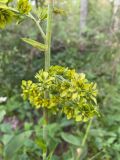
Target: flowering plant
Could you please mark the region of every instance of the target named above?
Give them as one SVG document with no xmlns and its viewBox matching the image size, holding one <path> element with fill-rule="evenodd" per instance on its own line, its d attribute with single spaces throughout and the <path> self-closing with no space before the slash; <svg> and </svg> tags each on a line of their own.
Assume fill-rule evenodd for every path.
<svg viewBox="0 0 120 160">
<path fill-rule="evenodd" d="M 56 115 L 59 113 L 66 115 L 67 119 L 73 119 L 76 121 L 83 121 L 83 122 L 87 121 L 96 115 L 99 115 L 97 108 L 97 102 L 96 98 L 97 94 L 96 84 L 88 81 L 85 77 L 85 74 L 81 73 L 77 73 L 75 70 L 60 66 L 50 66 L 51 45 L 51 41 L 52 21 L 53 13 L 57 14 L 65 15 L 65 10 L 54 7 L 53 3 L 55 2 L 52 0 L 47 0 L 45 7 L 39 7 L 35 9 L 31 5 L 28 0 L 18 0 L 11 9 L 10 4 L 13 0 L 0 0 L 0 28 L 5 28 L 9 23 L 15 22 L 19 23 L 27 18 L 31 19 L 35 23 L 39 30 L 43 39 L 43 43 L 27 38 L 22 38 L 22 40 L 32 46 L 45 53 L 45 69 L 38 72 L 35 76 L 37 82 L 32 82 L 31 80 L 27 81 L 23 80 L 22 83 L 23 98 L 28 101 L 37 109 L 41 108 L 43 111 L 44 122 L 43 123 L 43 139 L 46 143 L 48 138 L 47 133 L 47 125 L 49 121 L 48 118 L 48 112 Z M 41 21 L 47 20 L 46 27 L 46 31 L 45 33 L 41 26 Z M 85 137 L 84 137 L 82 145 L 84 144 L 91 124 L 91 121 L 90 121 Z M 48 155 L 47 150 L 43 151 L 43 160 L 46 160 Z"/>
</svg>

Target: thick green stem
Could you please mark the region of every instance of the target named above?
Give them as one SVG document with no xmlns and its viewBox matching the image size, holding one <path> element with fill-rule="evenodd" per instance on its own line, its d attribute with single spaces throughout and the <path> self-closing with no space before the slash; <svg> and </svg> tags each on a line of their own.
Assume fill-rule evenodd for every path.
<svg viewBox="0 0 120 160">
<path fill-rule="evenodd" d="M 45 70 L 47 71 L 48 70 L 50 66 L 50 62 L 51 48 L 51 38 L 52 24 L 52 16 L 53 8 L 53 4 L 52 0 L 48 0 L 48 15 L 47 22 L 46 37 L 46 41 L 47 49 L 45 55 Z"/>
<path fill-rule="evenodd" d="M 52 0 L 48 0 L 48 12 L 47 23 L 46 36 L 45 43 L 47 47 L 47 49 L 45 53 L 45 71 L 49 71 L 48 70 L 50 66 L 50 62 L 51 48 L 51 39 L 52 25 L 52 21 L 53 5 Z M 47 141 L 47 131 L 48 117 L 48 113 L 46 109 L 44 109 L 43 112 L 44 119 L 43 130 L 43 137 L 44 141 L 48 142 Z M 47 153 L 43 153 L 43 160 L 45 160 L 47 155 Z M 45 98 L 48 98 L 49 94 L 48 92 L 45 92 Z"/>
</svg>

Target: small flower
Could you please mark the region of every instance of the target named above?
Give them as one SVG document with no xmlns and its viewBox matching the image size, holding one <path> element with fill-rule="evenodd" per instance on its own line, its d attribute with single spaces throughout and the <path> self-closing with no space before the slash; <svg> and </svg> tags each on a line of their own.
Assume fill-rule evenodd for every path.
<svg viewBox="0 0 120 160">
<path fill-rule="evenodd" d="M 19 0 L 17 7 L 20 13 L 23 14 L 28 14 L 31 10 L 32 8 L 28 0 Z"/>
</svg>

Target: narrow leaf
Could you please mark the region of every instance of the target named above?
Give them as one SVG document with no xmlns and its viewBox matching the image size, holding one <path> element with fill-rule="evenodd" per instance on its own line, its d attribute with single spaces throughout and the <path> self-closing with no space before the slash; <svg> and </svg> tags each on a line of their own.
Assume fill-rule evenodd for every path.
<svg viewBox="0 0 120 160">
<path fill-rule="evenodd" d="M 27 43 L 40 50 L 41 51 L 45 51 L 47 48 L 48 47 L 44 44 L 38 42 L 34 40 L 26 38 L 22 38 L 23 41 Z"/>
</svg>

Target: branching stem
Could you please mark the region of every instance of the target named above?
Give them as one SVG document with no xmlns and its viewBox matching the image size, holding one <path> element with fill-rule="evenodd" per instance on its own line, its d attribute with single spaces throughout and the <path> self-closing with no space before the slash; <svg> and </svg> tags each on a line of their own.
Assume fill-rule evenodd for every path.
<svg viewBox="0 0 120 160">
<path fill-rule="evenodd" d="M 29 16 L 36 24 L 45 42 L 46 36 L 40 24 L 39 25 L 39 21 L 36 20 L 34 16 L 30 13 Z"/>
</svg>

